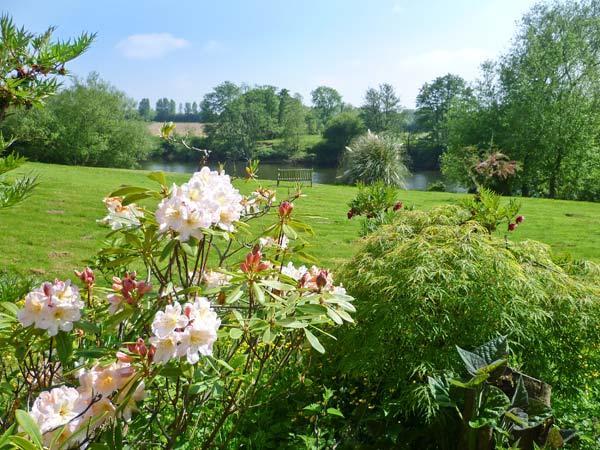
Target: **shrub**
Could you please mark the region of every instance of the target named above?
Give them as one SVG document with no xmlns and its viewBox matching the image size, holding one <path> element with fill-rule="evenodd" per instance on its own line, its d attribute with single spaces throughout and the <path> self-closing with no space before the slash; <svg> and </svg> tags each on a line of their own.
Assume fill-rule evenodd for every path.
<svg viewBox="0 0 600 450">
<path fill-rule="evenodd" d="M 335 166 L 339 163 L 343 155 L 345 147 L 349 145 L 354 138 L 365 132 L 366 129 L 363 121 L 355 112 L 345 112 L 335 116 L 327 122 L 325 130 L 323 132 L 323 137 L 325 140 L 313 146 L 310 152 L 315 154 L 315 159 L 318 164 Z"/>
<path fill-rule="evenodd" d="M 432 182 L 427 185 L 427 189 L 425 189 L 429 192 L 445 192 L 446 190 L 446 184 L 441 180 L 437 180 L 439 181 Z"/>
<path fill-rule="evenodd" d="M 311 348 L 323 353 L 324 327 L 351 321 L 352 300 L 341 286 L 334 285 L 331 273 L 323 268 L 295 266 L 291 259 L 301 258 L 304 245 L 300 235 L 311 235 L 311 227 L 299 221 L 293 207 L 300 193 L 274 206 L 275 192 L 261 187 L 243 197 L 225 174 L 204 167 L 182 185 L 169 187 L 163 172 L 152 172 L 148 177 L 159 184 L 153 188 L 125 186 L 104 199 L 109 214 L 100 222 L 112 228 L 105 247 L 97 257 L 98 270 L 75 271 L 83 290 L 68 281 L 47 282 L 27 293 L 24 300 L 12 301 L 30 289 L 28 285 L 0 279 L 0 301 L 9 295 L 9 302 L 0 302 L 0 341 L 5 355 L 0 360 L 0 378 L 6 382 L 0 390 L 0 431 L 3 443 L 19 449 L 46 448 L 114 448 L 224 448 L 233 439 L 239 419 L 258 406 L 258 398 L 266 395 L 287 364 L 309 356 Z M 272 223 L 255 235 L 247 222 L 260 217 Z M 113 286 L 103 289 L 100 272 Z M 166 136 L 174 127 L 166 124 L 161 133 Z M 135 268 L 144 268 L 145 279 L 135 273 Z M 257 169 L 253 162 L 249 175 Z"/>
<path fill-rule="evenodd" d="M 138 161 L 144 160 L 154 144 L 146 124 L 138 119 L 135 103 L 124 94 L 100 79 L 97 74 L 91 74 L 85 82 L 78 81 L 71 87 L 62 91 L 49 100 L 45 109 L 18 113 L 6 120 L 3 126 L 18 139 L 16 147 L 19 152 L 33 160 L 59 164 L 114 167 L 136 167 Z"/>
<path fill-rule="evenodd" d="M 342 179 L 350 185 L 360 181 L 366 184 L 372 184 L 379 180 L 391 186 L 404 187 L 404 179 L 409 173 L 403 161 L 403 152 L 402 145 L 391 136 L 375 134 L 370 132 L 355 139 L 346 150 L 343 163 L 343 174 Z"/>
<path fill-rule="evenodd" d="M 353 259 L 343 266 L 341 273 L 344 282 L 357 302 L 357 326 L 343 333 L 334 351 L 324 363 L 324 372 L 317 375 L 324 380 L 337 377 L 341 401 L 341 408 L 348 421 L 348 432 L 357 448 L 377 441 L 377 449 L 400 442 L 411 448 L 438 448 L 435 443 L 446 441 L 447 448 L 453 448 L 448 429 L 433 426 L 443 423 L 445 415 L 439 412 L 427 384 L 427 378 L 447 369 L 457 371 L 460 366 L 454 347 L 472 348 L 501 334 L 510 336 L 511 365 L 552 385 L 558 398 L 578 398 L 581 388 L 594 380 L 600 361 L 598 328 L 600 324 L 600 267 L 592 263 L 558 265 L 545 245 L 534 241 L 512 242 L 493 236 L 480 224 L 472 220 L 470 211 L 459 206 L 444 206 L 427 211 L 406 211 L 391 224 L 380 228 L 364 240 Z"/>
</svg>

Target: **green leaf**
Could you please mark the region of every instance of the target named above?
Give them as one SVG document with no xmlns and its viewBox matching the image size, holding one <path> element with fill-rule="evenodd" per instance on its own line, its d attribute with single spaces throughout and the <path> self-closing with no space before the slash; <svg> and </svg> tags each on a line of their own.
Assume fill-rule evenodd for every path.
<svg viewBox="0 0 600 450">
<path fill-rule="evenodd" d="M 523 377 L 520 375 L 516 385 L 511 404 L 513 407 L 526 408 L 529 404 L 529 396 L 523 381 Z"/>
<path fill-rule="evenodd" d="M 252 289 L 254 293 L 256 299 L 260 304 L 264 304 L 265 300 L 264 292 L 261 288 L 259 284 L 257 283 L 252 282 Z"/>
<path fill-rule="evenodd" d="M 10 436 L 9 439 L 11 443 L 19 449 L 24 450 L 42 450 L 43 448 L 42 446 L 36 447 L 33 443 L 26 439 L 22 437 L 17 435 L 18 436 Z"/>
<path fill-rule="evenodd" d="M 292 285 L 284 283 L 274 280 L 265 280 L 260 280 L 260 284 L 271 288 L 276 290 L 283 291 L 288 291 L 296 289 L 296 287 Z"/>
<path fill-rule="evenodd" d="M 157 182 L 163 186 L 167 186 L 166 176 L 165 175 L 163 171 L 153 171 L 147 175 L 149 179 Z"/>
<path fill-rule="evenodd" d="M 487 361 L 480 356 L 474 353 L 468 351 L 456 346 L 456 348 L 463 362 L 468 373 L 473 376 L 477 375 L 479 369 L 487 366 Z"/>
<path fill-rule="evenodd" d="M 446 378 L 440 378 L 428 377 L 428 383 L 431 391 L 435 399 L 439 406 L 444 407 L 456 407 L 456 404 L 452 400 L 450 396 L 450 386 Z"/>
<path fill-rule="evenodd" d="M 20 410 L 16 410 L 15 417 L 17 422 L 23 430 L 31 439 L 34 444 L 39 448 L 43 448 L 42 434 L 38 425 L 35 421 L 26 411 Z"/>
<path fill-rule="evenodd" d="M 313 403 L 309 405 L 308 405 L 303 408 L 303 410 L 314 414 L 318 414 L 322 409 L 322 405 L 318 403 Z"/>
<path fill-rule="evenodd" d="M 500 336 L 482 345 L 474 350 L 473 353 L 481 357 L 488 365 L 498 360 L 505 359 L 508 353 L 507 336 Z"/>
<path fill-rule="evenodd" d="M 263 334 L 262 339 L 265 344 L 269 344 L 272 343 L 272 342 L 276 336 L 276 334 L 272 332 L 271 328 L 270 327 L 266 329 Z"/>
<path fill-rule="evenodd" d="M 328 415 L 337 416 L 343 418 L 344 418 L 344 416 L 342 412 L 338 409 L 334 408 L 332 408 L 331 407 L 327 409 L 327 413 Z"/>
<path fill-rule="evenodd" d="M 136 193 L 144 193 L 148 191 L 148 189 L 143 187 L 129 186 L 125 186 L 123 187 L 110 193 L 109 195 L 110 197 L 123 196 Z"/>
<path fill-rule="evenodd" d="M 307 338 L 310 344 L 314 349 L 320 353 L 325 353 L 325 349 L 324 348 L 316 336 L 309 330 L 305 328 L 304 331 Z"/>
<path fill-rule="evenodd" d="M 88 333 L 94 334 L 101 333 L 101 328 L 97 325 L 88 321 L 79 321 L 74 324 L 76 328 L 79 328 Z"/>
<path fill-rule="evenodd" d="M 501 418 L 510 406 L 510 399 L 498 388 L 494 386 L 489 386 L 485 393 L 484 402 L 480 410 L 480 414 L 468 422 L 472 428 L 480 428 L 484 426 L 488 426 L 492 428 L 496 428 L 500 426 L 499 422 Z"/>
<path fill-rule="evenodd" d="M 229 332 L 231 338 L 234 339 L 238 339 L 244 334 L 242 329 L 236 328 L 231 328 Z"/>
<path fill-rule="evenodd" d="M 65 367 L 69 367 L 69 363 L 73 352 L 73 345 L 70 336 L 67 332 L 60 331 L 55 337 L 56 346 L 58 357 L 61 363 Z"/>
<path fill-rule="evenodd" d="M 448 379 L 449 383 L 455 386 L 466 389 L 475 389 L 482 385 L 489 377 L 489 374 L 483 373 L 484 374 L 479 374 L 475 376 L 469 380 L 465 382 L 459 380 L 453 379 Z"/>
</svg>

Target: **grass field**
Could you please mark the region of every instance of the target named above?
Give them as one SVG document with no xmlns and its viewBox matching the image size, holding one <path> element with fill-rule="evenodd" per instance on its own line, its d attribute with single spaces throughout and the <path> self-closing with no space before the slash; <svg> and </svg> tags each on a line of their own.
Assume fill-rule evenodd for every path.
<svg viewBox="0 0 600 450">
<path fill-rule="evenodd" d="M 72 269 L 82 267 L 84 260 L 94 255 L 108 230 L 97 225 L 95 221 L 105 216 L 105 209 L 101 198 L 122 185 L 153 185 L 146 177 L 147 172 L 117 169 L 89 168 L 29 163 L 19 171 L 24 172 L 32 171 L 40 176 L 40 183 L 33 196 L 17 207 L 0 211 L 0 267 L 13 269 L 47 278 L 71 276 Z M 600 204 L 542 199 L 522 199 L 522 212 L 526 219 L 513 235 L 512 239 L 535 239 L 549 244 L 557 253 L 569 253 L 575 257 L 600 261 Z M 356 249 L 359 220 L 346 218 L 347 204 L 354 196 L 356 191 L 353 187 L 325 185 L 304 188 L 306 196 L 297 203 L 295 214 L 317 215 L 322 218 L 308 220 L 317 232 L 309 252 L 321 260 L 324 266 L 333 266 L 342 259 L 350 257 Z M 457 202 L 464 194 L 405 191 L 401 196 L 404 203 L 425 210 L 439 204 Z M 169 182 L 183 183 L 190 177 L 184 174 L 168 174 Z M 243 192 L 248 192 L 252 185 L 236 179 L 235 184 Z M 287 187 L 279 187 L 280 194 L 285 193 Z M 274 186 L 274 182 L 262 181 L 267 186 Z"/>
</svg>

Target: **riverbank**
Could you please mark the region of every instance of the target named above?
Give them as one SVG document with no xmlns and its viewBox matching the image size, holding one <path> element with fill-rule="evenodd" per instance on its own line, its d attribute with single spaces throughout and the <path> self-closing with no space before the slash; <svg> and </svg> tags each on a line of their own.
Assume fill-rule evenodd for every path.
<svg viewBox="0 0 600 450">
<path fill-rule="evenodd" d="M 65 166 L 29 162 L 18 171 L 39 174 L 40 184 L 33 196 L 17 207 L 0 211 L 0 268 L 9 268 L 46 277 L 70 277 L 73 269 L 82 267 L 87 259 L 93 256 L 109 230 L 95 223 L 107 214 L 101 198 L 122 185 L 152 186 L 146 171 Z M 600 204 L 545 199 L 523 198 L 521 212 L 527 218 L 510 239 L 535 239 L 547 243 L 558 253 L 569 253 L 574 257 L 600 261 Z M 333 266 L 342 259 L 350 257 L 356 249 L 359 224 L 359 219 L 346 219 L 347 203 L 357 194 L 354 187 L 316 184 L 304 189 L 305 198 L 299 199 L 295 213 L 319 217 L 308 220 L 315 229 L 316 235 L 308 252 L 314 255 L 326 266 Z M 401 192 L 404 205 L 426 210 L 438 204 L 458 202 L 466 194 L 412 191 Z M 168 173 L 168 183 L 181 183 L 190 178 L 188 174 Z M 243 193 L 249 192 L 254 186 L 237 179 L 234 183 Z M 293 185 L 279 187 L 280 194 L 293 189 Z M 266 187 L 274 187 L 274 181 L 262 181 Z"/>
</svg>

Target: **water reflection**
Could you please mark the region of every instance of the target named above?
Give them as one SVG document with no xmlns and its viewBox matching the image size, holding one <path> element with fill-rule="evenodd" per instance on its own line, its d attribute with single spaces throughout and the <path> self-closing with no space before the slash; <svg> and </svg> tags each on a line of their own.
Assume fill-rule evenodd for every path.
<svg viewBox="0 0 600 450">
<path fill-rule="evenodd" d="M 433 182 L 443 180 L 442 173 L 435 171 L 419 171 L 411 173 L 406 181 L 407 190 L 426 190 L 428 185 Z M 161 161 L 148 161 L 142 164 L 142 168 L 146 170 L 160 170 L 172 172 L 187 173 L 192 173 L 198 169 L 197 165 L 193 163 L 188 163 Z M 313 182 L 324 184 L 335 184 L 337 180 L 336 168 L 313 168 Z M 258 174 L 259 178 L 275 180 L 277 177 L 277 168 L 288 168 L 282 164 L 266 163 L 260 163 Z M 225 164 L 225 171 L 230 174 L 240 177 L 245 177 L 245 164 L 242 162 L 233 163 L 229 162 Z M 464 192 L 464 189 L 457 187 L 452 187 L 448 190 L 452 192 Z M 305 167 L 303 166 L 292 166 L 299 168 Z"/>
</svg>

